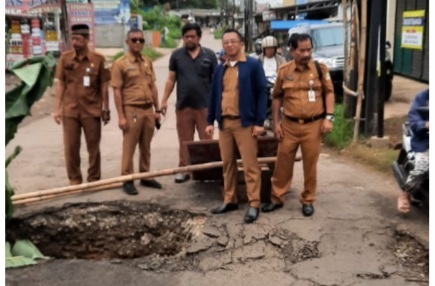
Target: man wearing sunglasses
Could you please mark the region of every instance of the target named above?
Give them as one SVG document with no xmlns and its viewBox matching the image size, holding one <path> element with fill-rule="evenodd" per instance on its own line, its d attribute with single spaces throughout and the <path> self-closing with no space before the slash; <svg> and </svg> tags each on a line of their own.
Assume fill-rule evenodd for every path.
<svg viewBox="0 0 435 286">
<path fill-rule="evenodd" d="M 155 84 L 156 79 L 151 60 L 141 54 L 145 43 L 143 31 L 136 29 L 132 29 L 128 32 L 126 42 L 130 51 L 116 61 L 115 61 L 112 67 L 112 79 L 111 84 L 114 89 L 114 93 L 115 103 L 118 114 L 118 124 L 123 133 L 123 143 L 121 171 L 122 175 L 126 175 L 134 173 L 133 162 L 133 157 L 137 144 L 139 144 L 140 159 L 139 162 L 139 172 L 146 172 L 150 171 L 150 154 L 151 141 L 156 123 L 160 121 L 160 114 L 157 88 Z M 133 181 L 128 181 L 123 184 L 123 191 L 130 195 L 136 195 L 138 192 L 134 185 Z M 140 180 L 142 186 L 161 189 L 161 184 L 154 180 Z"/>
<path fill-rule="evenodd" d="M 200 26 L 195 23 L 186 23 L 182 29 L 182 34 L 184 46 L 174 51 L 170 57 L 169 66 L 169 72 L 165 87 L 161 106 L 163 115 L 165 115 L 167 110 L 167 102 L 176 82 L 177 82 L 176 122 L 179 141 L 179 166 L 186 166 L 188 162 L 182 144 L 185 142 L 194 140 L 195 127 L 201 140 L 209 138 L 205 132 L 206 125 L 207 110 L 209 99 L 209 88 L 214 70 L 217 65 L 217 59 L 213 51 L 204 47 L 199 44 L 202 33 Z M 175 175 L 175 183 L 181 183 L 187 181 L 191 176 L 187 174 L 180 173 Z"/>
<path fill-rule="evenodd" d="M 108 83 L 110 79 L 110 72 L 106 69 L 104 56 L 89 50 L 88 46 L 90 30 L 86 24 L 76 24 L 71 27 L 72 32 L 71 39 L 73 50 L 63 53 L 58 62 L 56 70 L 56 97 L 55 110 L 53 114 L 54 119 L 57 124 L 62 124 L 63 129 L 64 151 L 67 173 L 70 185 L 75 185 L 83 182 L 80 166 L 80 145 L 82 128 L 84 133 L 89 157 L 89 165 L 87 178 L 88 182 L 99 180 L 101 175 L 100 141 L 101 137 L 101 121 L 106 125 L 110 120 L 110 116 L 108 96 Z"/>
</svg>

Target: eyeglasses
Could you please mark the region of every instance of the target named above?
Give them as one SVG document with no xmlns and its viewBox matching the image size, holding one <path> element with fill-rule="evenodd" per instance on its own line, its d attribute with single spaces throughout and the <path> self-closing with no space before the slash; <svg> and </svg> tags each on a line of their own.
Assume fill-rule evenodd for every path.
<svg viewBox="0 0 435 286">
<path fill-rule="evenodd" d="M 131 42 L 136 43 L 140 42 L 141 44 L 145 43 L 145 39 L 143 38 L 131 38 Z"/>
<path fill-rule="evenodd" d="M 226 46 L 230 44 L 235 44 L 240 42 L 240 40 L 239 40 L 232 39 L 232 40 L 225 41 L 224 40 L 223 45 Z"/>
</svg>

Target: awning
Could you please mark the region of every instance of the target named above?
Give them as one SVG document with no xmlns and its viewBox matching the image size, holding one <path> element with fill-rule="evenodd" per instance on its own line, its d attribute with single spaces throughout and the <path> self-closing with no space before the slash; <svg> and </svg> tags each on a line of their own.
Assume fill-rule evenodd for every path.
<svg viewBox="0 0 435 286">
<path fill-rule="evenodd" d="M 293 20 L 281 21 L 275 20 L 270 22 L 270 29 L 273 30 L 284 30 L 286 31 L 296 26 L 305 24 L 312 25 L 325 24 L 329 22 L 325 20 Z"/>
</svg>

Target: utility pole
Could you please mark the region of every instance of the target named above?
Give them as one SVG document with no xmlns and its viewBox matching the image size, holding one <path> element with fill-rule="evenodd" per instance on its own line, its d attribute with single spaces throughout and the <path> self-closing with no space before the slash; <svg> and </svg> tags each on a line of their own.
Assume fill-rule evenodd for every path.
<svg viewBox="0 0 435 286">
<path fill-rule="evenodd" d="M 225 2 L 225 26 L 228 27 L 229 21 L 228 16 L 229 18 L 229 6 L 228 4 L 229 0 L 224 0 Z"/>
<path fill-rule="evenodd" d="M 254 22 L 253 15 L 253 0 L 245 0 L 245 40 L 245 51 L 248 52 L 252 51 L 252 44 L 253 26 Z"/>
<path fill-rule="evenodd" d="M 236 11 L 235 6 L 235 0 L 233 0 L 232 3 L 232 27 L 234 30 L 235 26 L 235 9 Z"/>
</svg>

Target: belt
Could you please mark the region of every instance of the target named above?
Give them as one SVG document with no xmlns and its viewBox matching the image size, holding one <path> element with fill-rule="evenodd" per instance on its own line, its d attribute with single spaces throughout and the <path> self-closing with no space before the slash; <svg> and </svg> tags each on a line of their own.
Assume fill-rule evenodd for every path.
<svg viewBox="0 0 435 286">
<path fill-rule="evenodd" d="M 319 114 L 321 115 L 317 115 L 310 118 L 300 119 L 302 118 L 297 118 L 285 115 L 284 115 L 286 119 L 290 120 L 291 121 L 297 122 L 301 124 L 311 123 L 312 122 L 316 121 L 325 117 L 325 114 Z"/>
<path fill-rule="evenodd" d="M 240 116 L 228 115 L 223 115 L 222 118 L 226 119 L 235 120 L 240 119 Z"/>
<path fill-rule="evenodd" d="M 144 104 L 128 104 L 127 106 L 138 108 L 143 109 L 147 109 L 152 107 L 154 105 L 151 103 L 146 103 Z"/>
</svg>

